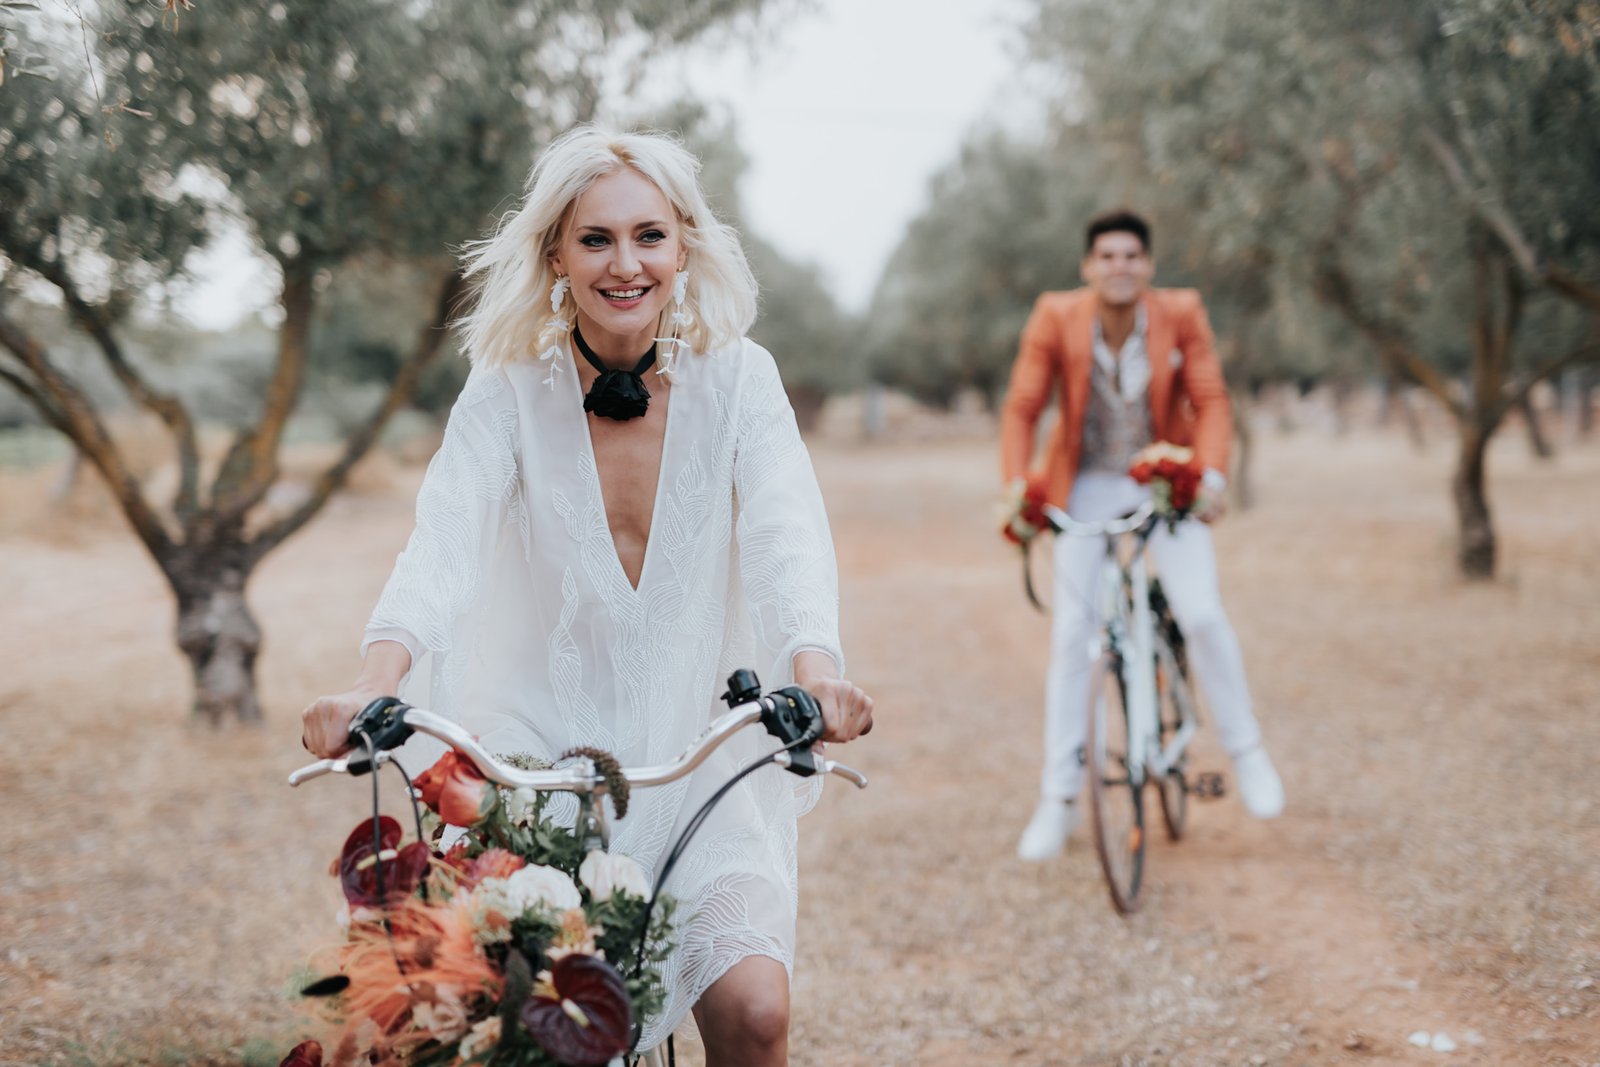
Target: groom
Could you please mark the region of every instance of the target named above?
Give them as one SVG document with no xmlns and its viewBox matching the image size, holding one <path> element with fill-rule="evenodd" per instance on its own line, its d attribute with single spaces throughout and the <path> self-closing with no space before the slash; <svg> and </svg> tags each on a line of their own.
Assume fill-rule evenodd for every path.
<svg viewBox="0 0 1600 1067">
<path fill-rule="evenodd" d="M 1127 475 L 1134 453 L 1157 441 L 1190 446 L 1205 469 L 1200 497 L 1192 513 L 1172 531 L 1160 524 L 1148 545 L 1225 749 L 1233 759 L 1240 794 L 1249 812 L 1262 819 L 1280 814 L 1284 800 L 1280 779 L 1264 748 L 1252 708 L 1240 647 L 1221 604 L 1209 524 L 1221 517 L 1232 428 L 1231 408 L 1205 310 L 1196 291 L 1155 289 L 1149 224 L 1131 211 L 1112 211 L 1090 221 L 1080 268 L 1084 288 L 1041 294 L 1024 329 L 1000 423 L 1002 473 L 1013 500 L 1029 485 L 1081 522 L 1101 521 L 1130 513 L 1149 493 Z M 1093 589 L 1105 546 L 1095 538 L 1055 538 L 1051 659 L 1046 683 L 1045 751 L 1040 800 L 1017 846 L 1023 860 L 1041 861 L 1057 854 L 1077 823 L 1091 660 L 1087 652 L 1099 623 Z M 1058 401 L 1059 417 L 1033 470 L 1036 426 L 1053 393 Z"/>
</svg>

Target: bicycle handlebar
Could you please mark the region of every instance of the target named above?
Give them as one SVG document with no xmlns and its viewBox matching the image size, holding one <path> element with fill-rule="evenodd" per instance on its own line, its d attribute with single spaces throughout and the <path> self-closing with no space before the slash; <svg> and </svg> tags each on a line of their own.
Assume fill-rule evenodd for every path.
<svg viewBox="0 0 1600 1067">
<path fill-rule="evenodd" d="M 806 691 L 791 687 L 739 703 L 715 720 L 675 761 L 663 764 L 621 770 L 629 786 L 658 786 L 683 778 L 697 768 L 712 752 L 742 728 L 762 721 L 786 746 L 774 761 L 800 777 L 820 773 L 838 775 L 860 788 L 866 788 L 867 778 L 844 764 L 814 756 L 809 745 L 821 735 L 821 711 Z M 404 704 L 393 698 L 380 698 L 363 711 L 352 726 L 352 743 L 359 743 L 363 720 L 375 722 L 376 766 L 394 760 L 392 751 L 414 731 L 435 737 L 465 755 L 489 781 L 511 788 L 602 794 L 608 792 L 606 777 L 595 772 L 593 762 L 583 757 L 570 767 L 529 770 L 510 765 L 494 758 L 460 725 L 439 715 Z M 287 780 L 291 787 L 330 773 L 367 774 L 375 764 L 364 749 L 344 758 L 320 760 L 292 772 Z"/>
<path fill-rule="evenodd" d="M 1157 517 L 1153 502 L 1146 500 L 1132 513 L 1122 518 L 1093 522 L 1083 522 L 1073 519 L 1063 510 L 1052 504 L 1046 504 L 1043 509 L 1056 533 L 1079 537 L 1113 536 L 1142 531 L 1153 526 Z"/>
</svg>

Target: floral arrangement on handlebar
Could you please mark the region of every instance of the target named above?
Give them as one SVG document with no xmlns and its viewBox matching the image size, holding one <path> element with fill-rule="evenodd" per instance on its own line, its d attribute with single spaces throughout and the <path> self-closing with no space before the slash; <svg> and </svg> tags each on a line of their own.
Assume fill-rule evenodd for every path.
<svg viewBox="0 0 1600 1067">
<path fill-rule="evenodd" d="M 1149 485 L 1156 514 L 1167 522 L 1169 529 L 1192 512 L 1199 499 L 1202 486 L 1203 472 L 1191 448 L 1158 441 L 1134 455 L 1128 474 L 1136 482 Z"/>
<path fill-rule="evenodd" d="M 997 511 L 1002 536 L 1013 543 L 1024 548 L 1039 534 L 1051 528 L 1049 519 L 1043 509 L 1046 502 L 1046 496 L 1043 486 L 1030 480 L 1019 479 L 1010 486 Z"/>
<path fill-rule="evenodd" d="M 414 780 L 415 791 L 431 813 L 421 828 L 432 842 L 450 825 L 463 834 L 442 854 L 422 839 L 402 845 L 403 829 L 392 817 L 367 820 L 353 830 L 330 871 L 338 877 L 348 905 L 339 917 L 347 935 L 336 951 L 337 972 L 306 987 L 305 995 L 325 998 L 326 1013 L 338 1028 L 329 1052 L 317 1041 L 302 1042 L 280 1067 L 597 1067 L 616 1061 L 632 1047 L 635 1022 L 660 1009 L 666 996 L 657 968 L 672 950 L 671 900 L 649 905 L 651 888 L 638 865 L 625 856 L 593 850 L 584 856 L 577 837 L 545 816 L 547 793 L 506 789 L 486 780 L 472 763 L 452 750 Z M 534 766 L 525 756 L 510 762 Z"/>
</svg>

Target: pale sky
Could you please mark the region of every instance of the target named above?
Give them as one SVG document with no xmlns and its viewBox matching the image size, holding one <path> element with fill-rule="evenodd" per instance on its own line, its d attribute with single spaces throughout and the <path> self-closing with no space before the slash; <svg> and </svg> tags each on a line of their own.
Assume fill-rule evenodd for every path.
<svg viewBox="0 0 1600 1067">
<path fill-rule="evenodd" d="M 836 298 L 853 311 L 864 309 L 883 267 L 908 222 L 924 207 L 928 179 L 953 158 L 964 136 L 983 117 L 999 118 L 1012 128 L 1042 123 L 1038 96 L 1023 89 L 1017 70 L 1022 44 L 1019 25 L 1027 6 L 1017 0 L 818 0 L 816 10 L 787 19 L 774 38 L 760 45 L 754 59 L 741 50 L 688 54 L 668 63 L 659 84 L 672 86 L 674 73 L 693 97 L 725 104 L 736 121 L 738 140 L 752 162 L 741 192 L 751 227 L 788 254 L 820 265 Z"/>
<path fill-rule="evenodd" d="M 750 227 L 789 256 L 819 265 L 834 296 L 849 310 L 862 311 L 905 226 L 924 207 L 928 180 L 955 156 L 962 139 L 982 119 L 997 119 L 1012 129 L 1027 130 L 1043 123 L 1038 92 L 1024 88 L 1017 72 L 1022 43 L 1018 26 L 1028 6 L 1023 0 L 815 0 L 811 10 L 787 18 L 752 49 L 725 42 L 665 59 L 622 110 L 645 111 L 683 95 L 697 97 L 734 118 L 738 139 L 751 164 L 740 191 Z M 197 263 L 197 275 L 212 279 L 177 302 L 180 311 L 204 327 L 222 328 L 273 299 L 270 267 L 250 261 L 241 241 L 227 242 Z"/>
</svg>

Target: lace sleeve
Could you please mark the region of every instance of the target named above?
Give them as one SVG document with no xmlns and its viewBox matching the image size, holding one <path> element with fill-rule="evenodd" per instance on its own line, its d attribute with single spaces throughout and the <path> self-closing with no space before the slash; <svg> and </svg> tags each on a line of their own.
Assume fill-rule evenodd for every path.
<svg viewBox="0 0 1600 1067">
<path fill-rule="evenodd" d="M 517 419 L 513 393 L 502 372 L 474 370 L 451 412 L 441 446 L 429 464 L 417 501 L 415 529 L 399 557 L 368 623 L 362 644 L 362 653 L 375 640 L 397 640 L 410 650 L 414 666 L 425 652 L 448 653 L 456 620 L 474 603 L 485 570 L 503 530 L 515 524 L 527 540 L 520 490 Z"/>
<path fill-rule="evenodd" d="M 839 639 L 837 566 L 826 512 L 812 466 L 773 359 L 761 346 L 747 342 L 741 357 L 746 363 L 736 419 L 736 452 L 734 465 L 740 581 L 762 654 L 770 658 L 761 677 L 770 686 L 793 682 L 793 655 L 808 648 L 828 653 L 843 673 L 844 663 Z"/>
</svg>

